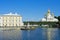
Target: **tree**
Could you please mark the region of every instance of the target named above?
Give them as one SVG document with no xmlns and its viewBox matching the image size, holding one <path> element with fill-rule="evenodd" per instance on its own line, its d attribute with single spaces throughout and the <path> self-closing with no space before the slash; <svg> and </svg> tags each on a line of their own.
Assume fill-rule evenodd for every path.
<svg viewBox="0 0 60 40">
<path fill-rule="evenodd" d="M 54 17 L 60 21 L 60 16 L 56 17 L 56 16 Z"/>
<path fill-rule="evenodd" d="M 58 20 L 60 21 L 60 16 L 58 16 Z"/>
<path fill-rule="evenodd" d="M 58 17 L 56 15 L 54 18 L 58 19 Z"/>
</svg>

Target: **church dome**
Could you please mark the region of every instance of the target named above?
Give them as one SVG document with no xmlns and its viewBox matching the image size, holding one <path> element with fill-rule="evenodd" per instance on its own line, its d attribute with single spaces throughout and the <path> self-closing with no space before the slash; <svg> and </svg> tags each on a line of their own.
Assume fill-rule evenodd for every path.
<svg viewBox="0 0 60 40">
<path fill-rule="evenodd" d="M 47 16 L 50 15 L 50 10 L 48 10 Z"/>
<path fill-rule="evenodd" d="M 46 15 L 45 13 L 45 17 L 47 18 L 48 16 L 50 19 L 51 16 L 50 11 L 49 9 Z"/>
<path fill-rule="evenodd" d="M 44 19 L 43 17 L 41 21 L 46 21 L 45 17 Z"/>
<path fill-rule="evenodd" d="M 50 11 L 49 9 L 47 13 L 44 17 L 44 19 L 43 17 L 41 21 L 49 21 L 54 22 L 58 22 L 58 19 L 54 18 L 54 14 L 52 13 L 51 15 Z"/>
</svg>

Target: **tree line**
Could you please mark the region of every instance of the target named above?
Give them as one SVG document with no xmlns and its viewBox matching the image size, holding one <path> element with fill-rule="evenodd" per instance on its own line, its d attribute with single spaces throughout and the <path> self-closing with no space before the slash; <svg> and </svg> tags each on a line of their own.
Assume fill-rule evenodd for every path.
<svg viewBox="0 0 60 40">
<path fill-rule="evenodd" d="M 60 16 L 57 17 L 56 15 L 55 18 L 59 20 L 58 23 L 60 26 Z"/>
</svg>

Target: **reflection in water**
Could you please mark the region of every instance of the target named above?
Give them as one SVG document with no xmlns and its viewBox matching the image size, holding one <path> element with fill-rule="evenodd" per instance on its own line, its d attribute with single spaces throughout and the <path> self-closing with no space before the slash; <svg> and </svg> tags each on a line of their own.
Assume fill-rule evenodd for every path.
<svg viewBox="0 0 60 40">
<path fill-rule="evenodd" d="M 60 32 L 60 29 L 56 28 L 38 28 L 35 30 L 9 30 L 11 31 L 8 30 L 4 31 L 0 30 L 0 40 L 60 40 L 60 34 L 59 36 Z"/>
<path fill-rule="evenodd" d="M 22 37 L 21 35 L 22 38 L 20 39 L 25 40 L 30 40 L 30 30 L 22 30 Z"/>
<path fill-rule="evenodd" d="M 18 40 L 19 39 L 20 40 L 21 32 L 20 30 L 13 30 L 11 31 L 8 30 L 4 31 L 0 31 L 1 35 L 0 33 L 1 37 L 0 35 L 0 40 Z"/>
<path fill-rule="evenodd" d="M 43 30 L 44 31 L 43 34 L 46 38 L 45 40 L 60 40 L 59 38 L 59 32 L 60 30 L 58 30 L 58 28 L 43 28 Z M 44 30 L 45 30 L 45 31 Z"/>
<path fill-rule="evenodd" d="M 47 40 L 55 40 L 54 37 L 58 34 L 57 31 L 59 29 L 56 28 L 52 29 L 54 28 L 50 28 L 48 29 L 47 30 Z"/>
</svg>

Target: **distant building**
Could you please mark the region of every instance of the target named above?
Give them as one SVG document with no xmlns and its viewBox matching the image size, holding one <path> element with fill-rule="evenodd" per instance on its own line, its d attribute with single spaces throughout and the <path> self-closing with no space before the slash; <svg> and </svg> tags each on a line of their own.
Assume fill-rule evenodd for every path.
<svg viewBox="0 0 60 40">
<path fill-rule="evenodd" d="M 43 22 L 45 21 L 46 22 L 58 22 L 58 19 L 54 18 L 54 14 L 52 13 L 51 15 L 50 10 L 48 10 L 48 13 L 44 16 L 45 17 L 40 20 Z"/>
<path fill-rule="evenodd" d="M 14 14 L 10 13 L 8 14 L 0 15 L 0 26 L 23 26 L 23 24 L 22 17 L 16 13 Z"/>
</svg>

